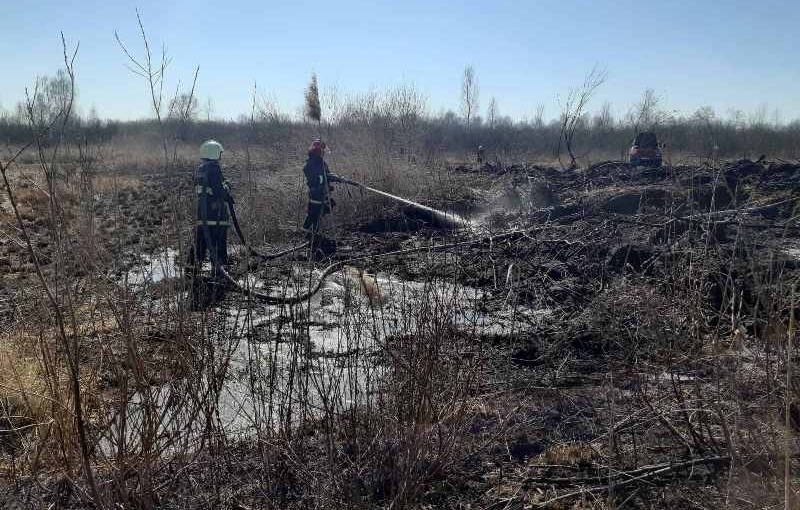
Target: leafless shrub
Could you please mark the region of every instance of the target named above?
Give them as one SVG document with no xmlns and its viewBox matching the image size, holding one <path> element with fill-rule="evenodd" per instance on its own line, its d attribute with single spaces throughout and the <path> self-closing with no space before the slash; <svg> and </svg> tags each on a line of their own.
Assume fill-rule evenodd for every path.
<svg viewBox="0 0 800 510">
<path fill-rule="evenodd" d="M 544 104 L 538 104 L 534 117 L 533 122 L 534 127 L 539 128 L 544 127 Z"/>
<path fill-rule="evenodd" d="M 637 135 L 641 131 L 651 131 L 655 129 L 665 121 L 666 114 L 659 109 L 660 98 L 655 93 L 653 89 L 646 89 L 640 100 L 631 110 L 628 115 L 630 123 Z"/>
<path fill-rule="evenodd" d="M 493 129 L 497 121 L 498 113 L 498 108 L 496 98 L 492 97 L 489 104 L 487 112 L 487 121 L 489 129 Z"/>
<path fill-rule="evenodd" d="M 570 158 L 569 168 L 575 168 L 577 161 L 575 150 L 575 134 L 584 122 L 584 116 L 587 105 L 598 89 L 607 79 L 607 71 L 595 67 L 587 74 L 581 87 L 570 90 L 562 109 L 560 123 L 560 135 L 556 153 L 560 163 L 564 166 L 561 160 L 562 145 L 565 148 Z"/>
<path fill-rule="evenodd" d="M 69 244 L 69 216 L 64 214 L 64 197 L 57 170 L 63 138 L 73 108 L 75 84 L 74 63 L 79 47 L 70 53 L 62 33 L 64 69 L 54 87 L 47 85 L 44 98 L 39 95 L 39 83 L 27 97 L 26 108 L 28 119 L 35 132 L 35 138 L 7 161 L 0 164 L 4 187 L 30 258 L 33 263 L 44 301 L 52 315 L 50 320 L 40 325 L 42 360 L 45 371 L 49 396 L 56 405 L 70 408 L 74 414 L 74 425 L 63 417 L 54 423 L 60 437 L 64 466 L 67 471 L 71 471 L 72 443 L 77 438 L 81 466 L 94 504 L 103 509 L 103 501 L 95 481 L 91 458 L 91 446 L 87 431 L 85 399 L 81 373 L 81 343 L 77 309 L 81 300 L 74 290 L 74 270 L 70 270 L 75 264 Z M 15 193 L 9 179 L 8 171 L 19 155 L 32 145 L 36 147 L 48 198 L 49 237 L 55 247 L 51 261 L 48 265 L 34 247 L 29 227 L 20 215 Z M 46 142 L 52 130 L 60 134 L 51 147 Z M 61 380 L 59 373 L 67 366 L 67 381 Z M 65 382 L 70 389 L 65 395 L 60 388 Z M 56 345 L 52 345 L 51 337 L 55 337 Z"/>
<path fill-rule="evenodd" d="M 420 132 L 421 124 L 427 112 L 427 100 L 411 83 L 388 90 L 382 108 L 387 119 L 396 126 L 398 143 L 401 154 L 409 161 L 415 159 L 414 153 L 420 141 Z"/>
</svg>

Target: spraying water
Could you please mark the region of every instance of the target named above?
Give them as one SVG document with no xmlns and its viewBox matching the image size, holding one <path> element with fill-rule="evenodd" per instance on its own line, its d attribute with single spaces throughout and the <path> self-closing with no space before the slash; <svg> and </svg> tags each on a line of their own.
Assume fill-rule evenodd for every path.
<svg viewBox="0 0 800 510">
<path fill-rule="evenodd" d="M 343 182 L 377 194 L 405 204 L 413 208 L 424 212 L 430 215 L 433 221 L 442 227 L 450 229 L 463 228 L 470 228 L 474 225 L 470 221 L 458 215 L 434 209 L 402 197 L 391 194 L 344 178 Z"/>
</svg>

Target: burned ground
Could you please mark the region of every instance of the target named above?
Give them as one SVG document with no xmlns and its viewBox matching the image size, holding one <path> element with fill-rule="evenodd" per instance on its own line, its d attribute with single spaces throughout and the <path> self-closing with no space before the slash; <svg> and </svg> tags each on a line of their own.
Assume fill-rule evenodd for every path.
<svg viewBox="0 0 800 510">
<path fill-rule="evenodd" d="M 454 323 L 446 312 L 457 301 L 436 298 L 405 334 L 387 333 L 377 350 L 349 362 L 363 346 L 331 351 L 297 340 L 313 321 L 301 305 L 246 330 L 245 341 L 260 344 L 287 342 L 303 356 L 315 356 L 350 371 L 357 362 L 380 367 L 370 398 L 360 397 L 334 413 L 318 411 L 298 425 L 282 415 L 274 435 L 261 427 L 240 435 L 222 428 L 218 406 L 197 406 L 196 422 L 203 422 L 200 447 L 169 456 L 167 448 L 137 473 L 122 465 L 121 457 L 107 454 L 96 472 L 109 499 L 134 507 L 304 508 L 308 507 L 595 508 L 705 508 L 723 504 L 733 508 L 765 508 L 782 503 L 785 459 L 790 459 L 792 489 L 797 490 L 797 444 L 784 444 L 785 424 L 796 427 L 796 383 L 786 386 L 787 332 L 797 313 L 793 289 L 800 272 L 800 232 L 796 223 L 800 165 L 743 160 L 723 165 L 637 169 L 614 161 L 572 171 L 526 165 L 447 168 L 448 182 L 430 193 L 425 204 L 473 218 L 473 229 L 446 232 L 385 202 L 358 203 L 361 197 L 337 189 L 343 207 L 328 231 L 340 249 L 327 262 L 348 262 L 366 289 L 365 274 L 428 285 L 452 284 L 476 291 L 473 312 L 493 324 Z M 84 332 L 83 358 L 100 401 L 171 384 L 188 394 L 225 378 L 227 345 L 237 328 L 226 322 L 235 313 L 251 314 L 258 306 L 230 292 L 217 307 L 184 323 L 152 303 L 186 290 L 177 276 L 112 294 L 130 301 L 131 310 L 116 306 L 113 325 L 98 321 Z M 191 209 L 187 175 L 141 175 L 122 186 L 96 193 L 91 212 L 102 244 L 90 264 L 79 257 L 64 270 L 87 286 L 87 304 L 93 288 L 109 289 L 147 256 L 176 245 L 172 218 Z M 10 483 L 3 497 L 23 508 L 51 504 L 80 507 L 84 501 L 80 486 L 59 470 L 21 468 L 31 456 L 31 434 L 7 432 L 2 447 Z M 6 236 L 0 243 L 0 266 L 4 280 L 1 314 L 5 322 L 29 330 L 36 298 L 28 253 Z M 281 211 L 287 223 L 298 216 L 298 204 L 240 195 L 247 234 L 260 251 L 273 252 L 301 242 L 288 223 L 283 229 L 259 219 Z M 265 265 L 237 250 L 233 275 L 242 280 L 248 271 L 273 289 L 295 292 L 288 284 L 297 266 L 309 267 L 309 253 L 304 250 Z M 36 213 L 36 193 L 30 192 L 28 224 L 45 267 L 51 254 L 46 220 Z M 228 171 L 239 190 L 253 178 L 235 166 Z M 261 191 L 284 177 L 267 172 L 256 178 Z M 32 416 L 27 422 L 7 419 L 6 430 L 35 423 Z M 202 366 L 210 378 L 195 380 L 190 370 Z M 95 438 L 108 422 L 93 420 Z M 297 196 L 294 184 L 283 187 L 282 195 Z M 191 229 L 183 228 L 177 236 L 186 244 Z M 101 416 L 101 402 L 86 404 Z M 134 342 L 139 359 L 129 357 Z"/>
</svg>

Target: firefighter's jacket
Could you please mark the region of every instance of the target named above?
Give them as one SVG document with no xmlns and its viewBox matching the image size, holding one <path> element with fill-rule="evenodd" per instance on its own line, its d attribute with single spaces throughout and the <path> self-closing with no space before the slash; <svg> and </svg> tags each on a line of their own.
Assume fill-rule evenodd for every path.
<svg viewBox="0 0 800 510">
<path fill-rule="evenodd" d="M 309 190 L 309 202 L 312 204 L 326 204 L 329 200 L 329 192 L 333 189 L 329 184 L 340 181 L 337 175 L 331 173 L 326 162 L 318 155 L 310 153 L 303 170 Z"/>
<path fill-rule="evenodd" d="M 230 226 L 228 204 L 231 200 L 228 183 L 224 181 L 221 168 L 216 160 L 203 160 L 195 173 L 195 189 L 198 196 L 197 217 L 197 226 Z"/>
</svg>

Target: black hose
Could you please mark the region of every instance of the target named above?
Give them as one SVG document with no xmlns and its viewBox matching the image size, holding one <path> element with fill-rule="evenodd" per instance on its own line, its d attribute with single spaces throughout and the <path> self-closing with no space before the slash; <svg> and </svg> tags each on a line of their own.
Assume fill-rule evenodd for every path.
<svg viewBox="0 0 800 510">
<path fill-rule="evenodd" d="M 373 258 L 393 256 L 426 250 L 439 250 L 462 246 L 474 245 L 512 237 L 525 234 L 526 231 L 515 230 L 492 236 L 484 236 L 478 239 L 436 246 L 419 247 L 356 257 L 334 263 L 326 267 L 322 272 L 316 284 L 306 293 L 292 297 L 274 296 L 255 291 L 244 287 L 233 279 L 224 269 L 220 267 L 220 273 L 227 282 L 237 291 L 268 304 L 295 304 L 308 300 L 319 291 L 326 278 L 340 267 L 355 261 Z"/>
<path fill-rule="evenodd" d="M 273 296 L 250 289 L 244 287 L 233 279 L 222 267 L 219 272 L 225 280 L 236 290 L 248 296 L 259 300 L 268 304 L 295 304 L 306 301 L 318 292 L 326 278 L 337 269 L 346 263 L 346 261 L 342 261 L 330 265 L 323 270 L 316 284 L 307 292 L 303 294 L 289 297 L 277 296 Z"/>
<path fill-rule="evenodd" d="M 298 250 L 308 247 L 310 243 L 306 242 L 300 245 L 272 254 L 262 254 L 257 251 L 248 244 L 245 239 L 238 220 L 233 203 L 229 202 L 228 205 L 232 222 L 235 230 L 243 246 L 247 249 L 249 254 L 260 259 L 262 262 L 276 259 Z"/>
</svg>

